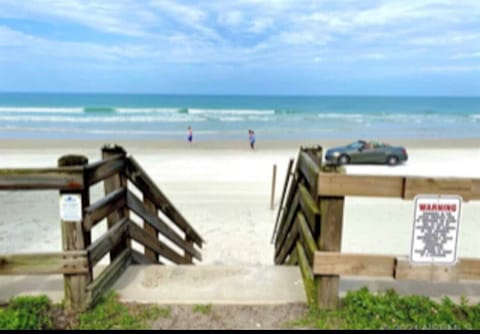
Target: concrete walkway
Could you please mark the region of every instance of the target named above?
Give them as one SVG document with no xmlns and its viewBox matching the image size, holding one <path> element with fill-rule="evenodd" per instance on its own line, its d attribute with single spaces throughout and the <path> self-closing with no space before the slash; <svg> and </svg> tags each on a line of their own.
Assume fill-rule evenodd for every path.
<svg viewBox="0 0 480 334">
<path fill-rule="evenodd" d="M 240 304 L 260 305 L 294 303 L 307 303 L 300 273 L 298 267 L 282 266 L 200 266 L 130 266 L 113 287 L 119 294 L 122 301 L 127 302 L 169 304 Z M 480 282 L 440 283 L 409 281 L 396 281 L 392 279 L 342 278 L 340 285 L 340 295 L 344 296 L 348 290 L 357 290 L 366 285 L 372 291 L 384 291 L 392 287 L 402 295 L 426 295 L 440 301 L 446 294 L 457 303 L 461 296 L 466 296 L 470 302 L 475 304 L 480 302 Z M 60 302 L 63 298 L 63 279 L 61 275 L 53 276 L 0 276 L 0 302 L 4 303 L 14 296 L 46 294 L 53 302 Z"/>
</svg>

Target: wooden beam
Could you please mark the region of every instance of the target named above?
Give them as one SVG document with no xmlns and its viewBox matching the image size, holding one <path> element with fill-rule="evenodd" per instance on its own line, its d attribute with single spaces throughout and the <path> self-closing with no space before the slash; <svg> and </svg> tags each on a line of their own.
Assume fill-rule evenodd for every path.
<svg viewBox="0 0 480 334">
<path fill-rule="evenodd" d="M 146 222 L 156 229 L 160 233 L 166 237 L 176 245 L 187 252 L 195 257 L 196 259 L 201 260 L 201 253 L 195 249 L 192 245 L 190 245 L 183 239 L 172 229 L 167 225 L 158 217 L 146 209 L 143 204 L 134 194 L 127 190 L 127 206 L 138 215 Z"/>
<path fill-rule="evenodd" d="M 94 305 L 102 295 L 106 293 L 108 290 L 122 274 L 131 262 L 131 252 L 130 248 L 125 248 L 100 274 L 94 281 L 87 286 L 86 290 L 90 295 L 89 299 L 90 303 Z"/>
<path fill-rule="evenodd" d="M 453 266 L 437 265 L 430 265 L 410 264 L 407 258 L 397 258 L 396 261 L 397 264 L 395 272 L 395 279 L 402 280 L 425 280 L 439 282 L 455 282 L 461 280 L 480 280 L 480 259 L 459 259 L 457 263 Z"/>
<path fill-rule="evenodd" d="M 149 198 L 144 195 L 143 202 L 145 209 L 149 211 L 153 215 L 157 216 L 159 214 L 155 205 Z M 158 231 L 153 227 L 146 221 L 144 221 L 143 227 L 145 231 L 146 232 L 156 239 L 158 239 Z M 150 258 L 154 262 L 158 263 L 159 259 L 159 254 L 147 248 L 146 247 L 144 252 L 146 257 Z"/>
<path fill-rule="evenodd" d="M 294 248 L 299 236 L 297 225 L 294 222 L 294 224 L 290 229 L 287 237 L 283 245 L 279 249 L 279 253 L 276 255 L 275 260 L 275 264 L 280 265 L 280 264 L 284 264 L 286 258 L 290 255 L 291 255 L 294 250 Z"/>
<path fill-rule="evenodd" d="M 119 189 L 127 188 L 127 180 L 123 172 L 111 176 L 104 180 L 104 187 L 105 197 Z M 113 226 L 124 218 L 129 218 L 129 213 L 128 209 L 125 205 L 122 207 L 117 203 L 120 208 L 110 213 L 107 217 L 107 225 L 110 230 Z M 109 158 L 121 156 L 124 160 L 126 157 L 126 151 L 121 146 L 115 145 L 105 145 L 102 149 L 102 160 L 108 160 Z M 130 242 L 128 238 L 122 243 L 117 245 L 110 253 L 110 260 L 112 261 L 126 248 L 130 248 Z"/>
<path fill-rule="evenodd" d="M 85 229 L 89 231 L 100 221 L 106 217 L 125 207 L 126 205 L 126 188 L 119 188 L 112 192 L 107 195 L 98 201 L 86 208 L 85 209 L 85 216 L 84 223 Z"/>
<path fill-rule="evenodd" d="M 318 176 L 320 169 L 316 162 L 305 152 L 300 152 L 299 157 L 297 168 L 299 169 L 306 180 L 308 184 L 310 189 L 317 187 L 318 180 Z"/>
<path fill-rule="evenodd" d="M 109 158 L 90 164 L 85 167 L 87 184 L 90 186 L 95 184 L 114 175 L 122 172 L 125 167 L 125 156 L 121 154 L 117 154 L 119 155 L 114 155 Z"/>
<path fill-rule="evenodd" d="M 313 237 L 312 232 L 307 224 L 305 217 L 300 211 L 297 215 L 296 225 L 299 231 L 300 238 L 304 247 L 309 263 L 313 263 L 313 257 L 315 253 L 318 249 L 317 245 Z"/>
<path fill-rule="evenodd" d="M 165 195 L 160 190 L 155 183 L 132 156 L 127 159 L 126 174 L 130 181 L 150 199 L 157 207 L 160 210 L 175 224 L 188 235 L 192 238 L 197 245 L 201 248 L 204 241 L 199 234 L 187 221 Z"/>
<path fill-rule="evenodd" d="M 160 263 L 158 261 L 154 261 L 148 257 L 141 253 L 133 249 L 131 249 L 132 259 L 132 264 L 143 265 L 156 265 Z"/>
<path fill-rule="evenodd" d="M 62 167 L 58 168 L 30 169 L 0 169 L 0 190 L 81 190 L 85 188 L 83 177 L 83 167 Z"/>
<path fill-rule="evenodd" d="M 312 197 L 304 185 L 299 184 L 299 195 L 300 193 L 299 202 L 301 207 L 304 214 L 306 220 L 311 229 L 313 234 L 318 234 L 319 225 L 320 211 L 318 205 Z"/>
<path fill-rule="evenodd" d="M 10 254 L 0 255 L 0 275 L 40 275 L 63 274 L 88 274 L 89 270 L 86 251 L 66 251 L 68 252 L 48 253 L 22 254 Z"/>
<path fill-rule="evenodd" d="M 308 304 L 313 305 L 317 304 L 317 293 L 316 289 L 317 289 L 315 282 L 313 273 L 303 248 L 299 240 L 296 244 L 296 249 L 297 257 L 302 276 Z"/>
<path fill-rule="evenodd" d="M 320 173 L 318 180 L 318 192 L 319 196 L 343 197 L 344 196 L 359 196 L 390 197 L 402 198 L 403 192 L 404 178 L 395 176 L 382 176 L 360 175 L 353 175 L 334 173 Z"/>
<path fill-rule="evenodd" d="M 61 221 L 62 241 L 63 251 L 85 251 L 91 240 L 91 236 L 88 230 L 86 230 L 84 224 L 85 208 L 89 203 L 89 192 L 87 187 L 86 189 L 68 190 L 60 190 L 60 197 L 68 195 L 80 197 L 81 201 L 79 210 L 82 215 L 73 221 L 65 220 L 61 216 Z M 82 312 L 88 308 L 88 297 L 85 289 L 92 279 L 92 272 L 90 266 L 87 274 L 64 274 L 64 292 L 65 306 L 67 310 L 75 312 Z M 59 158 L 57 163 L 60 168 L 82 168 L 82 184 L 85 180 L 84 167 L 88 162 L 88 159 L 84 156 L 78 155 L 67 155 Z"/>
<path fill-rule="evenodd" d="M 393 277 L 395 268 L 395 259 L 393 256 L 375 255 L 352 254 L 348 254 L 336 252 L 315 252 L 314 259 L 313 271 L 315 275 L 329 275 L 352 276 L 365 276 L 388 277 Z"/>
<path fill-rule="evenodd" d="M 333 197 L 321 197 L 319 199 L 321 215 L 320 234 L 318 242 L 319 250 L 323 251 L 338 252 L 341 250 L 341 244 L 343 225 L 344 197 L 331 198 Z M 339 304 L 338 292 L 339 290 L 339 276 L 320 276 L 316 279 L 317 283 L 317 291 L 318 295 L 317 300 L 321 309 L 336 309 Z"/>
<path fill-rule="evenodd" d="M 123 217 L 122 221 L 116 224 L 87 248 L 89 260 L 92 267 L 98 263 L 103 257 L 123 240 L 125 241 L 128 230 L 128 219 Z"/>
<path fill-rule="evenodd" d="M 333 173 L 320 173 L 318 183 L 319 190 L 318 191 L 319 196 L 330 196 L 334 197 L 351 196 L 376 197 L 390 197 L 407 199 L 411 199 L 420 194 L 458 195 L 462 196 L 465 201 L 472 200 L 480 200 L 480 179 L 462 178 L 445 178 L 386 176 L 364 175 L 353 175 Z"/>
<path fill-rule="evenodd" d="M 412 199 L 419 194 L 428 194 L 459 195 L 466 201 L 473 199 L 480 199 L 480 197 L 475 198 L 475 197 L 472 193 L 472 179 L 452 178 L 431 178 L 407 177 L 405 183 L 405 192 L 403 197 L 406 199 Z"/>
<path fill-rule="evenodd" d="M 273 243 L 277 230 L 281 212 L 284 210 L 284 201 L 286 192 L 289 185 L 290 178 L 291 176 L 291 172 L 294 161 L 293 159 L 290 159 L 288 164 L 286 178 L 285 176 L 285 180 L 281 197 L 279 204 L 279 208 L 278 209 L 275 223 L 274 230 L 272 234 L 271 243 Z"/>
<path fill-rule="evenodd" d="M 284 264 L 287 265 L 298 265 L 298 259 L 296 249 L 295 251 L 290 253 L 290 255 L 287 260 L 286 260 Z"/>
<path fill-rule="evenodd" d="M 278 255 L 289 232 L 294 221 L 296 213 L 298 209 L 299 203 L 299 191 L 297 190 L 294 197 L 292 201 L 288 206 L 290 210 L 286 210 L 285 215 L 285 219 L 280 222 L 279 231 L 277 235 L 277 239 L 275 243 L 276 253 Z"/>
<path fill-rule="evenodd" d="M 130 237 L 144 246 L 157 253 L 169 260 L 177 264 L 188 264 L 188 262 L 185 258 L 169 248 L 167 245 L 155 238 L 154 238 L 135 223 L 130 221 L 129 224 L 129 233 Z"/>
</svg>

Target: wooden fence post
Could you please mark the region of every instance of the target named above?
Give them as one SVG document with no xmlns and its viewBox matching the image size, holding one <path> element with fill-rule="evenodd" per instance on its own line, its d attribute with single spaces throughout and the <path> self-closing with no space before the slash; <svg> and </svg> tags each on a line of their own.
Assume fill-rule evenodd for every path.
<svg viewBox="0 0 480 334">
<path fill-rule="evenodd" d="M 105 196 L 112 192 L 120 188 L 126 188 L 127 184 L 127 180 L 124 172 L 123 172 L 104 180 Z M 102 159 L 106 159 L 112 156 L 118 155 L 122 155 L 126 160 L 126 151 L 120 146 L 113 144 L 110 145 L 105 145 L 102 149 Z M 107 225 L 109 229 L 124 218 L 129 218 L 129 212 L 127 206 L 111 214 L 107 218 Z M 113 248 L 110 253 L 110 260 L 113 261 L 117 255 L 121 254 L 126 247 L 130 247 L 130 240 L 126 239 L 125 242 L 120 242 L 118 246 Z"/>
<path fill-rule="evenodd" d="M 319 205 L 321 216 L 320 235 L 318 241 L 319 250 L 337 252 L 341 251 L 341 244 L 343 225 L 344 197 L 319 197 Z M 324 309 L 336 309 L 339 305 L 339 275 L 330 275 L 328 276 L 316 276 L 317 286 L 317 299 L 319 308 Z M 343 169 L 325 166 L 320 169 L 324 172 L 344 173 Z M 318 180 L 319 187 L 321 187 L 321 179 Z"/>
<path fill-rule="evenodd" d="M 60 190 L 60 197 L 61 228 L 62 232 L 62 245 L 63 251 L 85 250 L 91 242 L 90 232 L 85 230 L 83 224 L 84 210 L 89 204 L 89 189 L 87 185 L 86 188 L 81 190 Z M 88 274 L 64 274 L 64 292 L 65 306 L 68 311 L 75 312 L 80 312 L 88 309 L 88 296 L 86 288 L 88 284 L 92 281 L 92 276 L 91 267 Z M 88 160 L 85 156 L 73 155 L 67 155 L 58 159 L 58 167 L 77 166 L 84 166 L 88 164 Z M 84 173 L 84 181 L 85 179 L 85 171 Z"/>
<path fill-rule="evenodd" d="M 155 204 L 144 194 L 143 202 L 146 209 L 156 216 L 158 216 L 157 208 Z M 157 240 L 158 240 L 158 231 L 153 227 L 146 221 L 144 221 L 144 229 L 146 232 Z M 146 257 L 157 263 L 159 262 L 159 254 L 145 247 L 145 249 L 144 253 Z"/>
<path fill-rule="evenodd" d="M 274 208 L 275 191 L 276 175 L 276 171 L 277 167 L 275 163 L 273 166 L 272 183 L 271 196 L 270 205 L 270 209 L 273 210 Z"/>
</svg>

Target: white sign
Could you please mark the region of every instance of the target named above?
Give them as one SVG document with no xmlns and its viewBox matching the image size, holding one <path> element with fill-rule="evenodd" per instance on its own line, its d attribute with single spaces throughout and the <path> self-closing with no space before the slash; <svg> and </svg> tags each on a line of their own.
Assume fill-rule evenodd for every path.
<svg viewBox="0 0 480 334">
<path fill-rule="evenodd" d="M 82 202 L 81 195 L 77 194 L 64 194 L 60 196 L 60 216 L 61 220 L 66 221 L 77 222 L 82 221 Z"/>
<path fill-rule="evenodd" d="M 419 195 L 415 197 L 415 206 L 410 258 L 410 263 L 454 265 L 457 260 L 458 239 L 462 198 L 458 196 Z"/>
</svg>

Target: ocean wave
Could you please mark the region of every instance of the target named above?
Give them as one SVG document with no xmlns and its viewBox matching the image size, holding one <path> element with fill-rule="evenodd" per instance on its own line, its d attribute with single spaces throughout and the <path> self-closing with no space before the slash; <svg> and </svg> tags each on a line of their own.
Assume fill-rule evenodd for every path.
<svg viewBox="0 0 480 334">
<path fill-rule="evenodd" d="M 169 113 L 185 113 L 184 109 L 180 108 L 117 108 L 116 111 L 120 114 L 144 114 Z"/>
<path fill-rule="evenodd" d="M 80 114 L 84 112 L 84 108 L 76 108 L 50 107 L 0 107 L 0 113 L 63 113 L 63 114 L 67 113 L 71 113 Z"/>
<path fill-rule="evenodd" d="M 207 119 L 200 117 L 193 117 L 179 114 L 174 116 L 164 116 L 160 115 L 150 116 L 121 116 L 99 117 L 82 117 L 60 116 L 45 116 L 23 115 L 0 115 L 0 121 L 17 122 L 34 122 L 38 123 L 42 122 L 49 123 L 140 123 L 163 122 L 200 122 L 207 121 Z"/>
<path fill-rule="evenodd" d="M 274 115 L 276 111 L 272 110 L 268 110 L 246 109 L 198 109 L 192 108 L 188 109 L 188 113 L 192 115 Z"/>
</svg>

